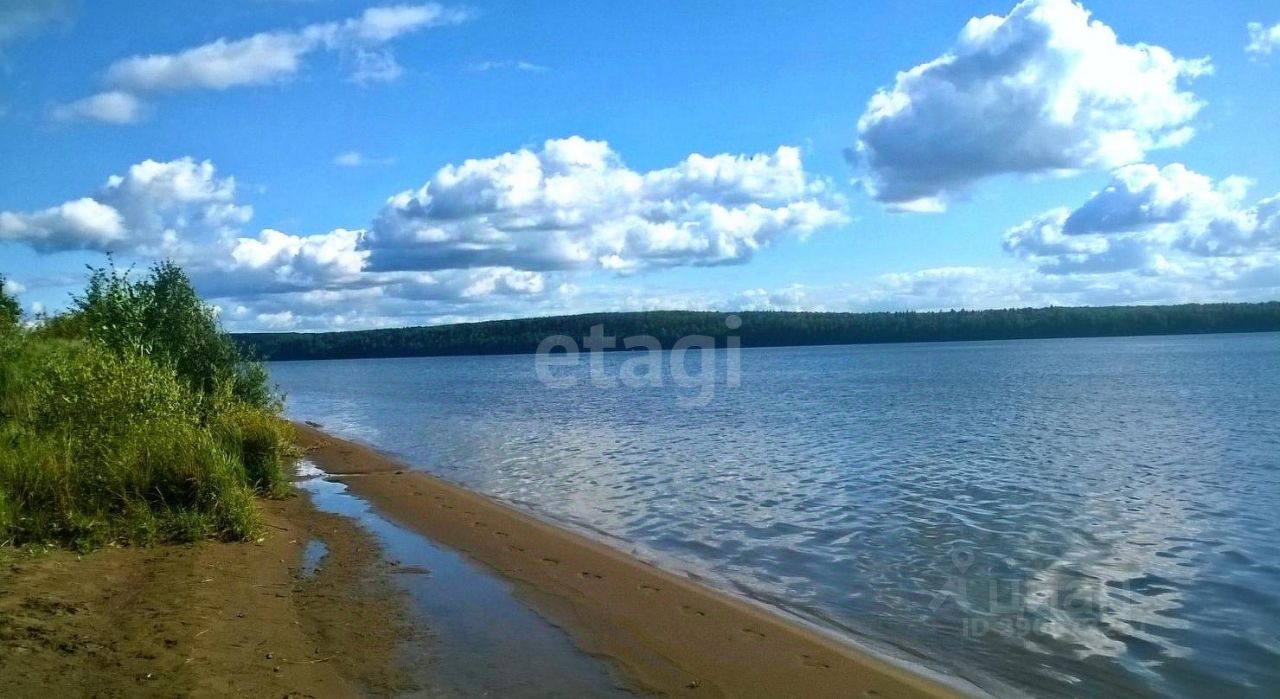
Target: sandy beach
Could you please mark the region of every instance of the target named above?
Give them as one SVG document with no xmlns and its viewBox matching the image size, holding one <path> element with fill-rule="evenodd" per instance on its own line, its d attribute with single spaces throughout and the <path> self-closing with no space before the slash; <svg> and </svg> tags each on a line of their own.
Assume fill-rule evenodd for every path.
<svg viewBox="0 0 1280 699">
<path fill-rule="evenodd" d="M 262 502 L 267 529 L 261 542 L 109 548 L 82 555 L 62 550 L 33 555 L 9 550 L 0 562 L 0 695 L 15 697 L 63 696 L 68 697 L 350 697 L 403 695 L 421 689 L 420 659 L 406 654 L 415 649 L 429 655 L 430 645 L 425 628 L 405 613 L 399 586 L 390 578 L 395 568 L 381 557 L 376 541 L 353 520 L 317 511 L 304 496 Z M 323 565 L 308 571 L 305 553 L 309 542 L 322 542 L 326 550 Z"/>
<path fill-rule="evenodd" d="M 676 696 L 783 697 L 922 697 L 959 696 L 959 692 L 941 681 L 918 674 L 755 605 L 659 569 L 570 530 L 554 526 L 494 500 L 418 471 L 365 446 L 334 437 L 307 425 L 298 425 L 298 440 L 310 460 L 399 525 L 464 553 L 516 584 L 519 593 L 540 612 L 564 628 L 584 651 L 611 659 L 639 689 Z"/>
</svg>

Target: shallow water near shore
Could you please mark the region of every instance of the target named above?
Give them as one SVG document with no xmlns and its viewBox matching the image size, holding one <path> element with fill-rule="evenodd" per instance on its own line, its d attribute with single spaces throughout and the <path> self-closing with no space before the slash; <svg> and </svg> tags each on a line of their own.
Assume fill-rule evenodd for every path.
<svg viewBox="0 0 1280 699">
<path fill-rule="evenodd" d="M 541 618 L 515 597 L 508 584 L 466 559 L 464 555 L 437 545 L 390 522 L 371 510 L 363 500 L 347 493 L 346 485 L 321 478 L 322 472 L 303 462 L 303 471 L 311 476 L 298 482 L 299 487 L 308 492 L 319 510 L 354 518 L 379 539 L 387 558 L 398 562 L 397 582 L 404 587 L 431 632 L 429 655 L 432 665 L 423 673 L 430 685 L 421 696 L 438 697 L 496 696 L 529 699 L 575 696 L 606 697 L 635 697 L 633 693 L 620 689 L 606 664 L 577 650 L 562 631 Z M 324 549 L 307 547 L 304 564 L 314 569 L 324 565 Z"/>
<path fill-rule="evenodd" d="M 999 694 L 1170 696 L 1271 696 L 1280 679 L 1280 358 L 1280 334 L 1267 334 L 744 350 L 738 388 L 719 378 L 705 407 L 680 406 L 676 386 L 597 388 L 585 376 L 574 388 L 550 388 L 538 382 L 532 357 L 475 357 L 275 363 L 269 369 L 288 394 L 288 414 L 401 456 L 421 468 L 585 531 L 671 569 L 695 573 L 711 584 L 779 607 L 839 633 L 971 681 Z M 608 355 L 604 365 L 613 376 L 626 355 Z"/>
</svg>

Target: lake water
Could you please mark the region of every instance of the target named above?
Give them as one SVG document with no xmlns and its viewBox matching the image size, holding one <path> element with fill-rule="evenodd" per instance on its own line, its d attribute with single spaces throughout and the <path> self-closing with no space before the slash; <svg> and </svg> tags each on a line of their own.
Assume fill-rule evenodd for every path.
<svg viewBox="0 0 1280 699">
<path fill-rule="evenodd" d="M 589 363 L 559 371 L 581 377 L 574 387 L 549 387 L 539 380 L 531 356 L 474 357 L 272 363 L 269 370 L 288 394 L 288 414 L 402 456 L 418 467 L 589 532 L 627 551 L 790 613 L 885 652 L 968 680 L 996 694 L 1051 696 L 1275 696 L 1280 687 L 1280 334 L 1088 339 L 743 350 L 737 382 L 720 372 L 706 405 L 689 405 L 689 389 L 671 385 L 599 388 L 586 379 Z M 633 355 L 610 354 L 602 367 L 613 377 Z"/>
</svg>

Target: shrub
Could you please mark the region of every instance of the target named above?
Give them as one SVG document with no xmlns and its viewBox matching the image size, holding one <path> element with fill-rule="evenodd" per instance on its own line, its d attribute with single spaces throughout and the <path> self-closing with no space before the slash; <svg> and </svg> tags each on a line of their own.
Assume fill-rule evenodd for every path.
<svg viewBox="0 0 1280 699">
<path fill-rule="evenodd" d="M 281 495 L 286 489 L 285 465 L 291 437 L 288 424 L 279 418 L 280 401 L 271 391 L 262 365 L 244 360 L 220 332 L 213 312 L 198 299 L 183 273 L 173 265 L 160 265 L 141 283 L 115 271 L 95 270 L 74 311 L 29 330 L 14 326 L 0 334 L 0 544 L 57 542 L 83 549 L 111 543 L 145 543 L 213 538 L 236 540 L 255 536 L 261 527 L 254 494 Z"/>
<path fill-rule="evenodd" d="M 59 540 L 83 549 L 114 541 L 144 543 L 161 540 L 187 541 L 202 537 L 245 538 L 255 534 L 259 522 L 251 502 L 252 487 L 238 455 L 228 451 L 202 423 L 191 392 L 172 371 L 138 355 L 119 356 L 94 342 L 9 342 L 0 391 L 0 494 L 0 539 L 18 543 Z"/>
<path fill-rule="evenodd" d="M 112 263 L 106 268 L 93 268 L 85 293 L 75 299 L 75 314 L 88 335 L 119 354 L 142 353 L 161 365 L 172 367 L 179 377 L 201 396 L 211 396 L 223 386 L 229 386 L 237 397 L 258 407 L 271 407 L 276 400 L 262 365 L 241 356 L 234 343 L 219 328 L 215 311 L 200 299 L 189 279 L 179 266 L 169 262 L 154 265 L 144 280 L 131 280 L 128 270 L 120 272 Z"/>
</svg>

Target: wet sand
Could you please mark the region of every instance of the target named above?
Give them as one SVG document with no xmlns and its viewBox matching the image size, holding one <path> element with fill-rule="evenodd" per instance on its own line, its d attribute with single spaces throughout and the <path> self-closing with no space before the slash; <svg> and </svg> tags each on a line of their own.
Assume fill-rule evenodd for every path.
<svg viewBox="0 0 1280 699">
<path fill-rule="evenodd" d="M 431 646 L 423 626 L 402 612 L 406 604 L 374 539 L 351 519 L 315 510 L 305 496 L 262 502 L 268 532 L 260 543 L 110 548 L 83 555 L 62 551 L 36 554 L 0 549 L 0 695 L 13 697 L 78 696 L 111 697 L 308 697 L 398 696 L 421 689 L 422 658 L 406 655 L 412 648 L 427 653 Z"/>
<path fill-rule="evenodd" d="M 585 651 L 610 658 L 637 687 L 671 696 L 789 697 L 921 697 L 960 696 L 960 691 L 941 681 L 912 671 L 755 605 L 654 567 L 613 548 L 407 466 L 368 447 L 339 439 L 300 423 L 297 436 L 309 459 L 398 525 L 463 552 L 516 584 L 518 590 L 534 607 L 564 628 Z"/>
</svg>

